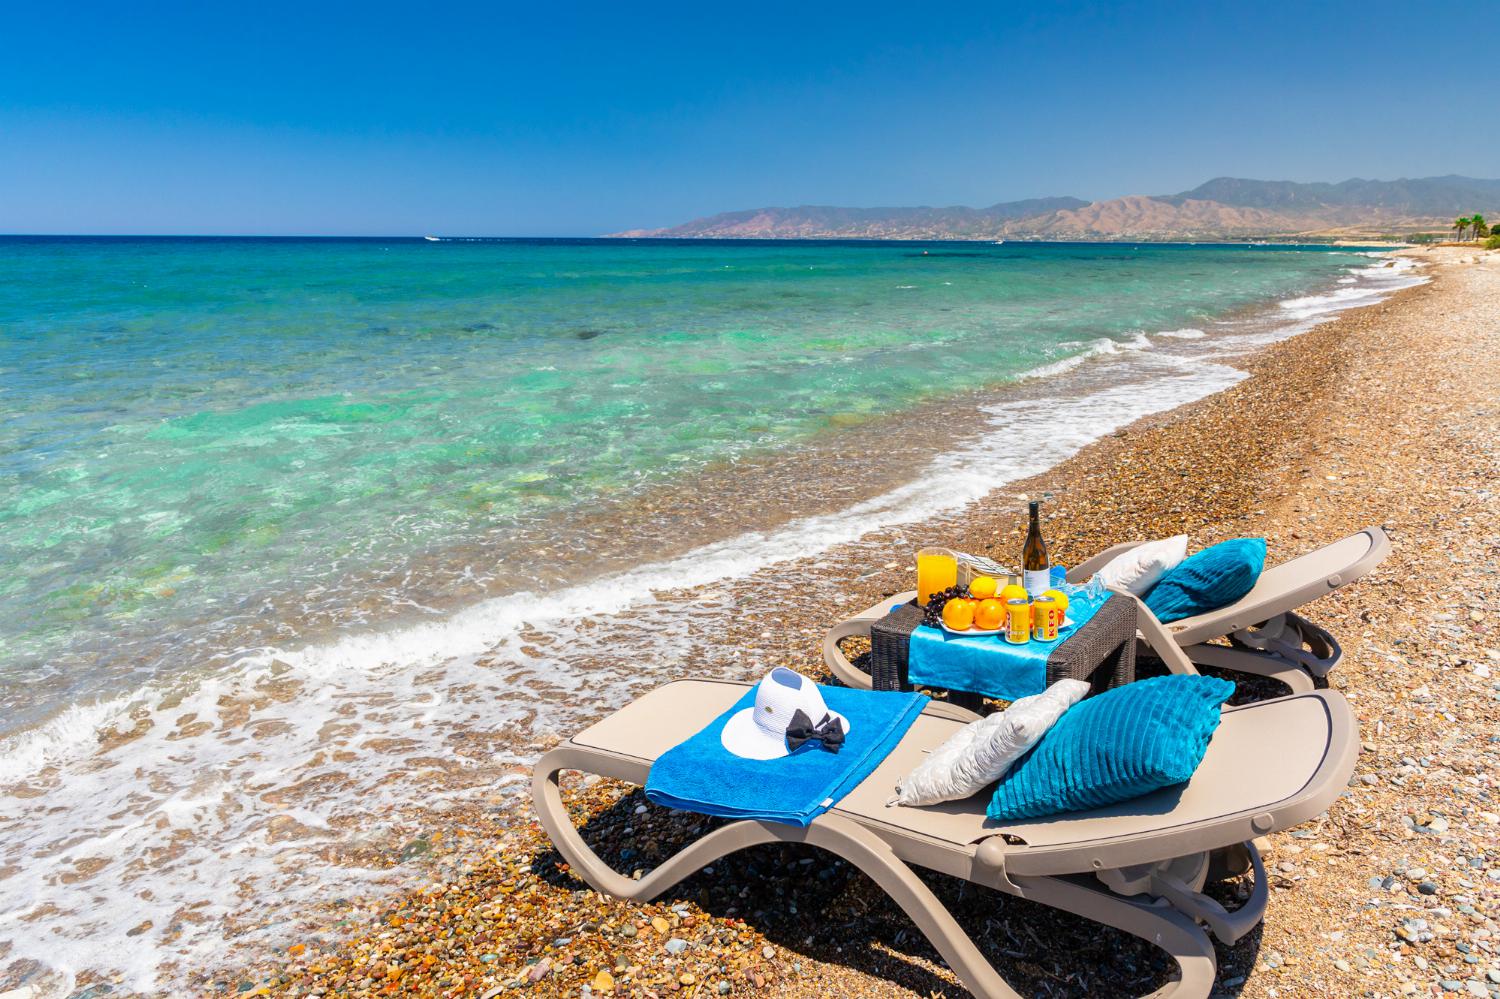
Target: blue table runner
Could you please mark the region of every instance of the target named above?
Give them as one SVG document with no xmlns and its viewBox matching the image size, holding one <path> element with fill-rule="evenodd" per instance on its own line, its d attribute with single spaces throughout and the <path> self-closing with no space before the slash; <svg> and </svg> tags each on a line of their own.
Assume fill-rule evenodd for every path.
<svg viewBox="0 0 1500 999">
<path fill-rule="evenodd" d="M 1096 613 L 1110 595 L 1107 590 L 1092 598 L 1083 590 L 1071 596 L 1067 616 L 1073 623 L 1059 630 L 1059 638 L 1050 642 L 1029 641 L 1023 645 L 1012 645 L 1005 640 L 1004 634 L 985 636 L 954 635 L 942 629 L 920 626 L 911 633 L 908 657 L 908 678 L 912 685 L 973 692 L 1009 701 L 1040 693 L 1047 687 L 1047 660 L 1056 648 Z"/>
</svg>

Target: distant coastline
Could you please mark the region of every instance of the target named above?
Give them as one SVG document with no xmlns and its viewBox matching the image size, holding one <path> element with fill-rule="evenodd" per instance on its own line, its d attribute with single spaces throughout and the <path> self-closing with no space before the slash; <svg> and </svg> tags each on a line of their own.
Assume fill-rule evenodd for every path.
<svg viewBox="0 0 1500 999">
<path fill-rule="evenodd" d="M 634 229 L 611 234 L 615 238 L 856 238 L 978 241 L 1013 240 L 1164 242 L 1225 242 L 1266 241 L 1403 243 L 1415 236 L 1445 236 L 1457 215 L 1479 209 L 1500 215 L 1500 181 L 1449 176 L 1393 181 L 1351 180 L 1336 184 L 1218 178 L 1177 195 L 1132 195 L 1094 202 L 1072 197 L 1035 198 L 975 208 L 961 206 L 856 208 L 832 206 L 767 207 L 722 213 L 667 227 Z"/>
</svg>

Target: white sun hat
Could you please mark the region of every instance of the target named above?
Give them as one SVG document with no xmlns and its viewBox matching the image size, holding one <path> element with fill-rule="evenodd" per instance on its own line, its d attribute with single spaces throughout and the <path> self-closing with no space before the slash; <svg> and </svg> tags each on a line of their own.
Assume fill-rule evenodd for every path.
<svg viewBox="0 0 1500 999">
<path fill-rule="evenodd" d="M 741 710 L 731 717 L 721 733 L 721 741 L 726 750 L 738 757 L 755 760 L 769 760 L 789 755 L 787 729 L 799 709 L 815 727 L 828 719 L 836 720 L 844 734 L 849 731 L 849 723 L 843 716 L 829 711 L 816 684 L 791 669 L 777 666 L 757 685 L 754 707 Z"/>
</svg>

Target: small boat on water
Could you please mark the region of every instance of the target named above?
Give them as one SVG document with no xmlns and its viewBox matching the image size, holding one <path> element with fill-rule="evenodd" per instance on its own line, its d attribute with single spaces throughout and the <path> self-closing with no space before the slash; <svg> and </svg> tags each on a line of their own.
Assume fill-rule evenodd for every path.
<svg viewBox="0 0 1500 999">
<path fill-rule="evenodd" d="M 994 241 L 993 245 L 1003 245 L 1006 241 L 1003 239 L 999 239 Z"/>
<path fill-rule="evenodd" d="M 427 235 L 423 237 L 425 241 L 436 242 L 442 241 L 437 237 L 431 235 Z"/>
</svg>

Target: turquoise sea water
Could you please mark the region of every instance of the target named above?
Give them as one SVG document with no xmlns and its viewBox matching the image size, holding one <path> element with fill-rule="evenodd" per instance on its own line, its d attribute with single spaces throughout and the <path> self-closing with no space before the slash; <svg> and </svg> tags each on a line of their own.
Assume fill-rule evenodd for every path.
<svg viewBox="0 0 1500 999">
<path fill-rule="evenodd" d="M 1233 309 L 1308 292 L 1361 259 L 1321 248 L 926 243 L 111 239 L 0 239 L 0 714 L 19 724 L 107 686 L 169 668 L 184 648 L 199 662 L 234 652 L 232 621 L 254 617 L 273 594 L 319 594 L 335 603 L 348 580 L 380 573 L 404 581 L 414 602 L 443 550 L 481 545 L 521 525 L 674 480 L 729 456 L 774 449 L 946 394 L 1005 381 L 1110 340 L 1198 325 Z"/>
<path fill-rule="evenodd" d="M 785 600 L 852 609 L 846 575 L 937 539 L 974 502 L 1014 503 L 1007 487 L 1135 420 L 1231 386 L 1244 375 L 1225 360 L 1423 280 L 1417 263 L 1318 248 L 926 243 L 88 239 L 0 239 L 0 956 L 0 988 L 39 988 L 37 999 L 68 999 L 91 977 L 139 995 L 200 995 L 198 972 L 250 963 L 317 935 L 303 919 L 329 902 L 412 884 L 424 868 L 405 848 L 451 822 L 447 809 L 521 807 L 530 764 L 558 739 L 668 679 L 694 673 L 750 681 L 784 659 L 797 622 L 781 619 Z"/>
</svg>

